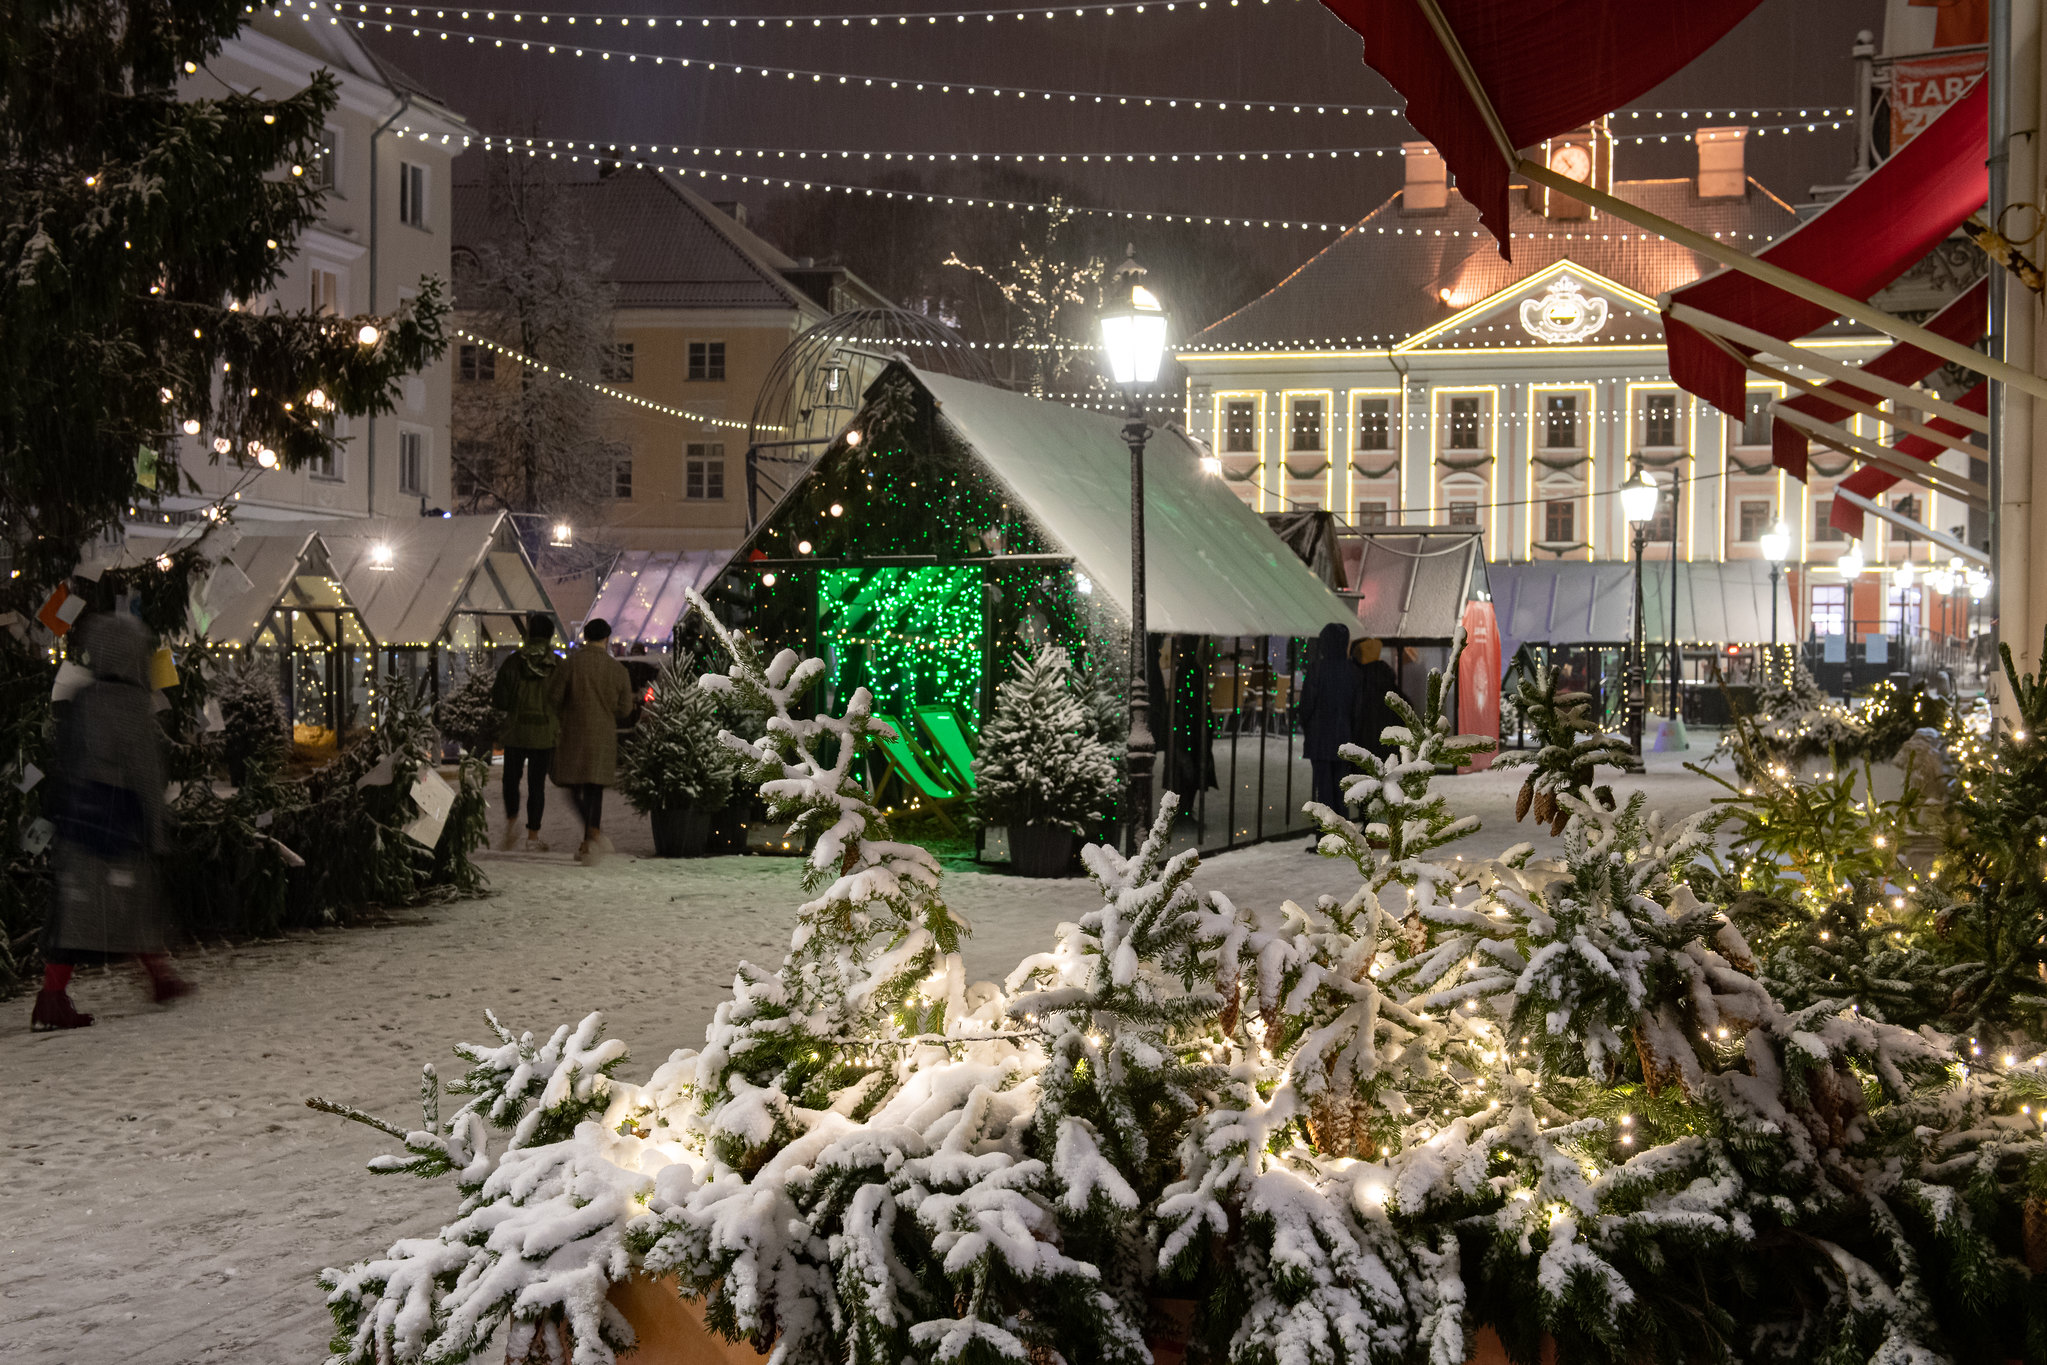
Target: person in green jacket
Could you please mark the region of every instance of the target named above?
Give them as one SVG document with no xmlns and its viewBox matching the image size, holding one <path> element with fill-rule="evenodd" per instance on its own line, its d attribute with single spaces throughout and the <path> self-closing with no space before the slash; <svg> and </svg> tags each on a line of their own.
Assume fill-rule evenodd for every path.
<svg viewBox="0 0 2047 1365">
<path fill-rule="evenodd" d="M 522 770 L 527 774 L 528 791 L 525 850 L 544 853 L 549 847 L 539 838 L 548 772 L 559 737 L 559 721 L 549 695 L 549 681 L 562 662 L 552 646 L 555 627 L 551 617 L 537 611 L 526 617 L 522 647 L 500 666 L 492 690 L 492 704 L 507 716 L 501 739 L 504 753 L 503 795 L 506 821 L 501 846 L 506 851 L 516 847 Z"/>
</svg>

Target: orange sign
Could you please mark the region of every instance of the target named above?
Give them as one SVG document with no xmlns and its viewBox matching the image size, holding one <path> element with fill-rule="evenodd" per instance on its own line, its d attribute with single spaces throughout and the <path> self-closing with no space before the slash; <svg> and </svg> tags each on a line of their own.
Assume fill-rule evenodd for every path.
<svg viewBox="0 0 2047 1365">
<path fill-rule="evenodd" d="M 1458 733 L 1497 737 L 1500 732 L 1500 696 L 1502 680 L 1502 646 L 1493 605 L 1488 601 L 1473 601 L 1467 604 L 1461 623 L 1467 640 L 1457 665 Z M 1497 753 L 1477 754 L 1464 771 L 1477 771 L 1490 767 Z"/>
<path fill-rule="evenodd" d="M 1982 52 L 1925 55 L 1898 59 L 1892 65 L 1890 101 L 1891 116 L 1890 151 L 1893 155 L 1964 94 L 1985 71 L 1986 55 Z"/>
</svg>

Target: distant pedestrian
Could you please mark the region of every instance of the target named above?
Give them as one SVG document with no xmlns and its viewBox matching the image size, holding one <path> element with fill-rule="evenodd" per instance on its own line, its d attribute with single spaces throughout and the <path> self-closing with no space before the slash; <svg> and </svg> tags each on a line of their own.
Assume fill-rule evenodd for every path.
<svg viewBox="0 0 2047 1365">
<path fill-rule="evenodd" d="M 560 725 L 548 692 L 549 681 L 563 661 L 553 649 L 554 621 L 546 613 L 534 612 L 525 619 L 522 646 L 499 667 L 493 687 L 492 705 L 507 716 L 502 736 L 504 755 L 503 789 L 505 824 L 501 847 L 507 851 L 516 847 L 522 770 L 527 778 L 526 851 L 543 853 L 549 848 L 540 838 L 548 772 L 559 737 Z"/>
<path fill-rule="evenodd" d="M 44 980 L 32 1011 L 32 1029 L 68 1029 L 91 1025 L 94 1016 L 77 1011 L 67 993 L 75 966 L 134 957 L 143 965 L 155 1000 L 167 1004 L 192 988 L 174 973 L 167 956 L 167 933 L 155 860 L 165 845 L 164 764 L 148 669 L 155 644 L 147 628 L 131 614 L 116 612 L 90 615 L 74 637 L 76 655 L 93 679 L 68 702 L 56 734 L 54 894 L 43 938 Z"/>
<path fill-rule="evenodd" d="M 1359 667 L 1361 680 L 1360 715 L 1355 742 L 1381 758 L 1392 756 L 1396 747 L 1386 742 L 1383 737 L 1384 729 L 1401 724 L 1401 718 L 1386 698 L 1398 690 L 1398 679 L 1394 667 L 1384 659 L 1382 642 L 1376 638 L 1358 641 L 1352 648 L 1352 657 Z"/>
<path fill-rule="evenodd" d="M 583 643 L 548 680 L 547 695 L 560 721 L 560 735 L 554 758 L 553 781 L 573 792 L 585 833 L 576 860 L 594 866 L 604 855 L 616 850 L 600 828 L 604 790 L 616 782 L 617 727 L 631 717 L 636 697 L 627 668 L 608 653 L 609 623 L 601 618 L 591 618 L 582 629 Z"/>
<path fill-rule="evenodd" d="M 1340 747 L 1354 741 L 1361 694 L 1361 675 L 1349 656 L 1349 631 L 1344 625 L 1333 622 L 1323 627 L 1301 691 L 1299 714 L 1303 739 L 1303 755 L 1311 762 L 1313 799 L 1341 813 L 1344 809 L 1339 782 L 1344 766 Z"/>
</svg>

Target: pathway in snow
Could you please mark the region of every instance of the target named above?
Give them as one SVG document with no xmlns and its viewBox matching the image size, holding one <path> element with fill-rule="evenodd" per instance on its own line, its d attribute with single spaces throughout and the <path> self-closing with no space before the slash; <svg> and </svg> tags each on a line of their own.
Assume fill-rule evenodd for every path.
<svg viewBox="0 0 2047 1365">
<path fill-rule="evenodd" d="M 622 1073 L 640 1079 L 673 1047 L 697 1045 L 739 958 L 778 962 L 800 897 L 795 861 L 760 857 L 677 862 L 632 856 L 650 848 L 645 823 L 622 809 L 610 822 L 624 853 L 596 869 L 577 868 L 565 855 L 487 855 L 494 896 L 395 914 L 391 923 L 185 955 L 199 994 L 169 1011 L 150 1006 L 126 971 L 83 973 L 74 994 L 99 1023 L 76 1033 L 30 1035 L 27 998 L 5 1002 L 0 1054 L 5 1179 L 0 1189 L 0 1337 L 11 1365 L 168 1365 L 196 1361 L 318 1362 L 330 1329 L 316 1272 L 384 1249 L 395 1237 L 432 1231 L 453 1209 L 453 1187 L 366 1173 L 361 1163 L 392 1146 L 379 1134 L 303 1107 L 309 1094 L 350 1101 L 397 1122 L 416 1123 L 418 1071 L 429 1060 L 451 1073 L 450 1044 L 486 1036 L 481 1011 L 492 1007 L 509 1026 L 542 1034 L 595 1008 L 634 1052 Z M 949 871 L 944 894 L 975 926 L 965 954 L 972 977 L 996 977 L 1093 903 L 1088 881 L 1031 882 L 976 869 Z M 1349 893 L 1356 881 L 1349 864 L 1308 855 L 1302 838 L 1211 857 L 1198 879 L 1247 905 Z M 1459 847 L 1486 856 L 1532 833 L 1511 818 L 1518 775 L 1502 772 L 1449 781 L 1454 810 L 1480 816 L 1486 828 Z M 1642 785 L 1671 814 L 1701 809 L 1717 789 L 1657 754 Z M 574 847 L 558 792 L 546 829 L 557 850 Z"/>
</svg>

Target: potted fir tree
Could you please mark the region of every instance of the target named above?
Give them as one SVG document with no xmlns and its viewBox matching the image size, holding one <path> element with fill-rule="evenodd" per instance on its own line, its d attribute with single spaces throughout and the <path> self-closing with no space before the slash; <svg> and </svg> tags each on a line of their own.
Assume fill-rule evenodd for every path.
<svg viewBox="0 0 2047 1365">
<path fill-rule="evenodd" d="M 619 789 L 630 804 L 650 818 L 657 857 L 702 857 L 715 815 L 731 804 L 739 760 L 720 740 L 721 727 L 714 699 L 701 687 L 689 654 L 675 656 L 658 674 L 630 741 L 622 747 L 619 760 Z"/>
<path fill-rule="evenodd" d="M 1101 820 L 1111 805 L 1117 781 L 1115 754 L 1099 737 L 1072 685 L 1068 657 L 1061 648 L 1046 646 L 1033 658 L 1018 653 L 1014 677 L 998 688 L 995 710 L 983 732 L 981 752 L 974 762 L 979 817 L 986 823 L 1007 826 L 1013 867 L 1021 875 L 1039 877 L 1063 876 L 1072 860 L 1075 837 L 1086 823 Z"/>
</svg>

